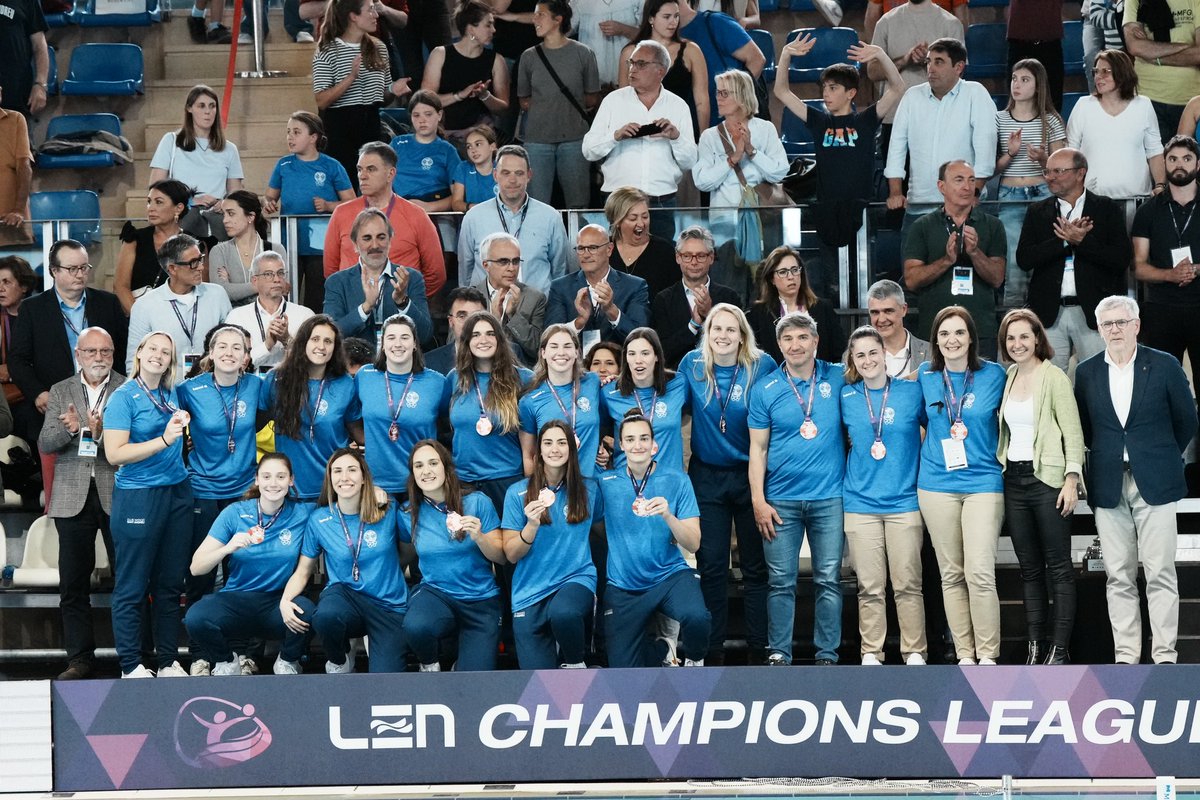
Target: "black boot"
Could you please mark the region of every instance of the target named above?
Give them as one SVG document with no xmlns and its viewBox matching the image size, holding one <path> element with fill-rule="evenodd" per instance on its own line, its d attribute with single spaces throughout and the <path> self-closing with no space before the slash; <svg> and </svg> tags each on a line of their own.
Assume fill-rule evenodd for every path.
<svg viewBox="0 0 1200 800">
<path fill-rule="evenodd" d="M 1053 645 L 1048 650 L 1044 663 L 1046 665 L 1062 665 L 1069 664 L 1070 660 L 1068 650 L 1064 647 Z"/>
<path fill-rule="evenodd" d="M 1043 652 L 1041 646 L 1041 641 L 1032 640 L 1027 642 L 1027 656 L 1026 665 L 1036 665 L 1042 663 Z"/>
</svg>

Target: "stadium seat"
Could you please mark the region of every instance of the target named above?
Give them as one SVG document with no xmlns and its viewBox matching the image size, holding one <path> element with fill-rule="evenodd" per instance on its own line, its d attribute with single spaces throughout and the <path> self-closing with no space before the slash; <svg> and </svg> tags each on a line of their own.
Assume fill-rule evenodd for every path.
<svg viewBox="0 0 1200 800">
<path fill-rule="evenodd" d="M 82 0 L 82 8 L 77 8 L 74 16 L 77 23 L 84 27 L 144 27 L 161 21 L 162 17 L 159 0 L 145 0 L 145 10 L 140 12 L 112 14 L 95 14 L 95 0 Z"/>
<path fill-rule="evenodd" d="M 1062 43 L 1064 66 L 1064 75 L 1084 75 L 1087 67 L 1084 62 L 1084 55 L 1082 37 L 1083 27 L 1082 20 L 1077 19 L 1063 22 L 1063 39 Z"/>
<path fill-rule="evenodd" d="M 74 23 L 75 21 L 74 15 L 76 10 L 73 5 L 70 11 L 57 13 L 45 13 L 44 18 L 49 28 L 61 28 Z"/>
<path fill-rule="evenodd" d="M 983 78 L 1004 78 L 1007 74 L 1007 44 L 1005 23 L 976 23 L 969 26 L 966 33 L 966 46 L 968 54 L 968 63 L 964 77 L 974 81 Z"/>
<path fill-rule="evenodd" d="M 143 53 L 139 45 L 118 43 L 89 43 L 77 45 L 72 51 L 67 78 L 62 83 L 62 94 L 68 96 L 86 95 L 91 96 L 139 95 L 143 93 L 144 85 Z"/>
<path fill-rule="evenodd" d="M 762 73 L 763 78 L 769 86 L 775 79 L 775 72 L 776 56 L 773 36 L 769 31 L 762 29 L 753 29 L 749 31 L 752 40 L 759 46 L 766 59 L 766 63 Z"/>
<path fill-rule="evenodd" d="M 997 111 L 1002 111 L 1006 109 L 1009 100 L 1009 96 L 1005 94 L 991 95 Z"/>
<path fill-rule="evenodd" d="M 123 134 L 120 120 L 116 115 L 108 113 L 95 113 L 93 114 L 64 115 L 53 118 L 49 123 L 46 138 L 50 139 L 67 134 L 90 131 L 106 131 L 119 137 Z M 112 153 L 60 154 L 40 153 L 37 157 L 37 165 L 39 169 L 56 169 L 73 168 L 77 169 L 111 167 L 117 163 Z"/>
<path fill-rule="evenodd" d="M 1068 121 L 1071 113 L 1077 101 L 1088 94 L 1082 92 L 1069 92 L 1063 94 L 1063 107 L 1060 112 L 1065 124 Z"/>
<path fill-rule="evenodd" d="M 60 228 L 56 238 L 68 237 L 86 244 L 95 244 L 101 241 L 101 218 L 99 198 L 95 192 L 86 190 L 58 191 L 36 192 L 31 195 L 30 202 L 31 213 L 33 221 L 56 220 L 67 222 L 65 231 Z M 41 247 L 42 225 L 34 224 L 34 230 L 37 246 Z"/>
<path fill-rule="evenodd" d="M 47 96 L 54 96 L 59 94 L 58 74 L 56 56 L 56 49 L 52 46 L 48 45 L 48 68 L 46 86 Z"/>
<path fill-rule="evenodd" d="M 797 116 L 785 107 L 782 114 L 781 129 L 781 141 L 790 161 L 800 156 L 815 156 L 815 143 L 805 123 Z M 825 107 L 823 101 L 817 100 L 808 100 L 804 102 L 810 107 L 824 111 Z"/>
<path fill-rule="evenodd" d="M 968 5 L 970 8 L 985 7 L 1005 7 L 1009 5 L 1009 0 L 968 0 Z"/>
<path fill-rule="evenodd" d="M 760 13 L 779 11 L 780 5 L 779 0 L 760 0 L 759 5 L 759 9 Z"/>
<path fill-rule="evenodd" d="M 791 31 L 786 38 L 788 43 L 808 33 L 818 39 L 812 50 L 802 58 L 793 58 L 789 70 L 789 81 L 793 83 L 817 83 L 824 68 L 836 63 L 849 63 L 847 52 L 849 48 L 857 44 L 860 38 L 858 32 L 851 28 L 843 27 L 834 28 L 802 28 Z"/>
<path fill-rule="evenodd" d="M 54 519 L 44 515 L 37 518 L 28 529 L 21 563 L 12 573 L 12 586 L 19 588 L 56 588 L 61 580 L 58 567 L 59 539 Z M 110 573 L 110 565 L 102 537 L 97 530 L 95 549 L 96 566 L 92 576 L 92 585 L 97 586 L 99 573 Z"/>
<path fill-rule="evenodd" d="M 382 122 L 390 126 L 394 129 L 407 128 L 411 130 L 412 126 L 410 114 L 407 108 L 399 107 L 394 108 L 380 108 L 379 113 Z"/>
</svg>

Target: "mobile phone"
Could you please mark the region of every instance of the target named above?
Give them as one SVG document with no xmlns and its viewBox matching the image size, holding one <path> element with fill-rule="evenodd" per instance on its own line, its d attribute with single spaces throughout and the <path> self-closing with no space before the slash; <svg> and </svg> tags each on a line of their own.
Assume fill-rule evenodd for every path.
<svg viewBox="0 0 1200 800">
<path fill-rule="evenodd" d="M 662 133 L 663 127 L 656 123 L 650 123 L 640 126 L 634 137 L 642 137 Z"/>
</svg>

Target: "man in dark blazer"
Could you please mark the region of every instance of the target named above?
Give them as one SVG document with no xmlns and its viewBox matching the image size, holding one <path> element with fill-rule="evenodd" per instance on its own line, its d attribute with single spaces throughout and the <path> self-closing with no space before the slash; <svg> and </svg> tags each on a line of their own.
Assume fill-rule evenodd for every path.
<svg viewBox="0 0 1200 800">
<path fill-rule="evenodd" d="M 1175 663 L 1179 610 L 1179 595 L 1175 564 L 1177 532 L 1176 502 L 1186 495 L 1182 454 L 1198 430 L 1197 408 L 1181 365 L 1173 356 L 1137 343 L 1140 324 L 1138 303 L 1123 294 L 1103 298 L 1094 313 L 1107 349 L 1079 364 L 1076 372 L 1075 393 L 1089 458 L 1086 479 L 1107 575 L 1107 598 L 1117 663 L 1139 663 L 1141 656 L 1142 632 L 1137 583 L 1139 558 L 1144 569 L 1154 663 Z"/>
<path fill-rule="evenodd" d="M 101 532 L 111 565 L 115 565 L 109 518 L 115 471 L 103 452 L 102 435 L 104 406 L 113 391 L 127 379 L 113 370 L 115 346 L 112 337 L 102 328 L 92 327 L 81 330 L 75 351 L 81 370 L 50 387 L 45 422 L 38 441 L 40 451 L 57 455 L 48 515 L 55 521 L 59 539 L 60 604 L 68 668 L 57 677 L 61 680 L 88 678 L 92 670 L 95 645 L 90 606 L 91 576 L 95 566 L 95 543 L 97 530 Z"/>
<path fill-rule="evenodd" d="M 447 344 L 424 353 L 424 366 L 445 375 L 455 368 L 457 338 L 468 317 L 472 314 L 487 309 L 487 297 L 483 292 L 472 287 L 456 287 L 447 294 L 448 318 Z"/>
<path fill-rule="evenodd" d="M 1047 338 L 1055 352 L 1053 363 L 1065 370 L 1073 351 L 1080 362 L 1105 349 L 1097 329 L 1094 309 L 1103 297 L 1124 293 L 1133 251 L 1122 207 L 1109 198 L 1084 190 L 1088 162 L 1080 151 L 1066 147 L 1053 153 L 1046 161 L 1046 180 L 1053 197 L 1034 203 L 1027 209 L 1016 254 L 1019 268 L 1030 274 L 1027 302 L 1045 326 Z"/>
<path fill-rule="evenodd" d="M 593 224 L 581 228 L 575 247 L 581 270 L 554 280 L 551 285 L 545 324 L 573 323 L 580 336 L 583 353 L 598 341 L 609 341 L 623 344 L 626 336 L 636 328 L 647 325 L 650 317 L 648 289 L 645 280 L 610 268 L 610 256 L 613 246 L 607 231 L 601 226 Z"/>
<path fill-rule="evenodd" d="M 681 272 L 681 280 L 658 294 L 653 300 L 650 325 L 657 331 L 663 345 L 666 364 L 671 369 L 676 368 L 684 355 L 697 346 L 705 319 L 713 306 L 719 303 L 728 303 L 740 308 L 738 293 L 729 287 L 711 282 L 709 274 L 715 257 L 715 245 L 711 233 L 701 226 L 695 225 L 682 230 L 676 243 L 675 256 Z"/>
<path fill-rule="evenodd" d="M 489 298 L 488 309 L 501 323 L 521 362 L 527 364 L 536 363 L 546 313 L 547 297 L 540 291 L 516 279 L 521 267 L 521 245 L 515 236 L 502 232 L 487 235 L 479 245 L 479 259 L 486 276 L 473 286 Z"/>
</svg>

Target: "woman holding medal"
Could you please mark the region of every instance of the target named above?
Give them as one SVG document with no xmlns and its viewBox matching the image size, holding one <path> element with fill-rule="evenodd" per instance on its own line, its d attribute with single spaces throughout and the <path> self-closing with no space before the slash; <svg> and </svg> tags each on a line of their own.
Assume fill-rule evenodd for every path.
<svg viewBox="0 0 1200 800">
<path fill-rule="evenodd" d="M 572 427 L 566 420 L 552 419 L 541 426 L 536 438 L 537 445 L 528 482 L 512 484 L 507 493 L 502 524 L 505 557 L 516 566 L 512 586 L 513 627 L 517 655 L 521 669 L 586 668 L 586 622 L 593 612 L 597 586 L 597 570 L 592 560 L 589 538 L 592 521 L 598 518 L 599 493 L 595 482 L 583 476 Z"/>
<path fill-rule="evenodd" d="M 675 470 L 683 470 L 682 419 L 688 403 L 687 383 L 680 375 L 666 368 L 663 348 L 657 332 L 648 327 L 639 327 L 630 332 L 624 342 L 624 355 L 618 380 L 602 393 L 606 413 L 615 427 L 633 409 L 650 421 L 654 427 L 658 461 Z M 618 439 L 612 468 L 619 470 L 623 468 L 625 458 Z"/>
<path fill-rule="evenodd" d="M 539 356 L 533 376 L 519 401 L 518 407 L 521 424 L 520 437 L 525 475 L 532 475 L 539 448 L 538 432 L 549 420 L 565 420 L 573 436 L 581 474 L 588 479 L 596 473 L 596 457 L 600 444 L 600 376 L 584 370 L 580 356 L 578 336 L 572 325 L 555 324 L 547 327 L 540 337 Z"/>
<path fill-rule="evenodd" d="M 304 635 L 311 627 L 320 635 L 327 658 L 325 673 L 343 674 L 355 671 L 351 638 L 370 637 L 369 671 L 373 673 L 399 672 L 405 669 L 403 628 L 408 600 L 408 590 L 400 564 L 396 505 L 379 501 L 370 472 L 361 451 L 342 447 L 331 456 L 324 473 L 317 508 L 310 514 L 300 550 L 300 558 L 279 599 L 279 609 L 284 623 L 291 632 Z M 319 598 L 315 614 L 301 596 L 323 554 L 327 583 Z"/>
<path fill-rule="evenodd" d="M 385 320 L 379 332 L 379 349 L 373 365 L 362 368 L 355 377 L 357 396 L 362 408 L 366 459 L 373 475 L 378 477 L 378 485 L 402 502 L 407 489 L 408 455 L 416 441 L 435 437 L 445 378 L 441 374 L 425 368 L 416 325 L 407 315 L 397 314 Z"/>
<path fill-rule="evenodd" d="M 709 648 L 704 662 L 709 665 L 724 664 L 728 589 L 727 572 L 730 560 L 731 526 L 736 531 L 740 564 L 743 575 L 745 627 L 751 665 L 765 661 L 767 641 L 767 571 L 761 538 L 754 524 L 747 470 L 750 444 L 747 420 L 751 388 L 778 369 L 775 363 L 758 349 L 744 311 L 730 304 L 715 304 L 706 317 L 699 346 L 683 358 L 678 369 L 688 386 L 693 417 L 691 445 L 693 453 L 687 470 L 700 507 L 701 543 L 696 557 L 705 601 L 712 618 Z"/>
<path fill-rule="evenodd" d="M 104 413 L 104 448 L 110 463 L 117 467 L 112 500 L 111 527 L 117 564 L 112 602 L 112 627 L 123 678 L 147 678 L 156 675 L 141 663 L 141 614 L 147 592 L 152 598 L 150 622 L 156 649 L 157 674 L 162 677 L 187 677 L 177 660 L 181 597 L 190 551 L 190 535 L 179 535 L 174 529 L 180 520 L 190 518 L 193 504 L 192 488 L 183 461 L 182 433 L 190 420 L 188 412 L 179 409 L 173 381 L 176 367 L 174 345 L 170 335 L 157 330 L 142 337 L 134 352 L 130 379 L 112 392 Z"/>
<path fill-rule="evenodd" d="M 1005 369 L 978 356 L 976 326 L 969 312 L 960 306 L 949 306 L 937 313 L 932 326 L 933 338 L 930 361 L 917 368 L 929 422 L 921 450 L 918 484 L 918 503 L 938 559 L 945 609 L 960 665 L 995 665 L 1000 649 L 1000 616 L 995 573 L 995 552 L 1004 514 L 1002 471 L 996 456 L 999 432 L 998 412 L 1005 383 Z"/>
<path fill-rule="evenodd" d="M 863 326 L 852 332 L 846 359 L 845 386 L 842 391 L 842 419 L 850 441 L 843 490 L 844 527 L 858 583 L 858 610 L 862 665 L 882 664 L 886 629 L 886 586 L 891 577 L 901 637 L 900 657 L 907 665 L 925 665 L 927 656 L 921 554 L 924 531 L 917 498 L 917 475 L 922 429 L 927 422 L 921 388 L 916 382 L 888 377 L 883 337 L 871 326 Z"/>
<path fill-rule="evenodd" d="M 237 676 L 243 674 L 238 658 L 230 646 L 235 639 L 258 637 L 283 641 L 273 672 L 282 675 L 300 674 L 300 659 L 306 653 L 310 630 L 292 630 L 285 625 L 280 608 L 283 589 L 296 568 L 304 532 L 312 507 L 289 498 L 293 480 L 289 458 L 281 453 L 268 453 L 263 457 L 245 499 L 225 506 L 191 559 L 191 575 L 203 575 L 214 571 L 217 564 L 227 560 L 228 576 L 219 592 L 207 595 L 187 610 L 185 621 L 191 641 L 212 665 L 212 676 Z M 304 620 L 312 619 L 315 607 L 306 597 L 292 598 Z"/>
<path fill-rule="evenodd" d="M 444 446 L 431 439 L 415 444 L 409 462 L 408 504 L 400 517 L 401 537 L 415 545 L 423 577 L 412 596 L 406 627 L 407 642 L 419 659 L 421 672 L 440 672 L 438 640 L 457 633 L 458 653 L 456 670 L 463 672 L 495 669 L 500 630 L 501 600 L 491 565 L 505 563 L 503 539 L 494 506 L 481 490 L 465 495 L 451 456 Z"/>
<path fill-rule="evenodd" d="M 259 410 L 267 412 L 275 424 L 275 447 L 293 461 L 296 492 L 302 500 L 313 501 L 319 494 L 329 458 L 338 449 L 346 447 L 351 437 L 362 442 L 361 410 L 343 350 L 342 335 L 331 316 L 319 314 L 309 318 L 300 326 L 281 364 L 267 375 L 264 388 L 260 396 Z"/>
<path fill-rule="evenodd" d="M 1009 533 L 1019 563 L 1023 585 L 1028 647 L 1026 664 L 1069 664 L 1068 651 L 1077 604 L 1070 540 L 1070 517 L 1078 500 L 1084 448 L 1081 421 L 1069 378 L 1051 362 L 1053 351 L 1039 318 L 1029 309 L 1015 309 L 1004 315 L 998 337 L 1010 365 L 1001 403 L 998 456 L 1004 471 L 1004 501 Z M 1054 599 L 1052 617 L 1048 612 L 1047 572 Z"/>
</svg>

